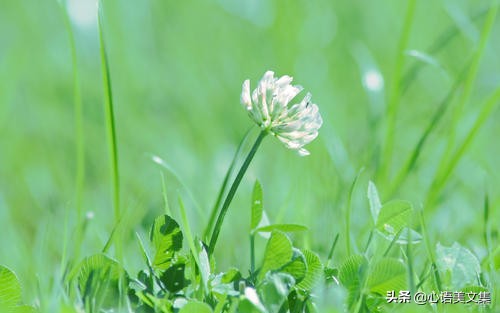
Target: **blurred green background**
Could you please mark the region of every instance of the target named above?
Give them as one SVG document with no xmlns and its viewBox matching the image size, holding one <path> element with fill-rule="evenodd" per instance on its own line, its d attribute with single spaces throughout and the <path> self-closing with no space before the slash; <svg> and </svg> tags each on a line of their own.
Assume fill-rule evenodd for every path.
<svg viewBox="0 0 500 313">
<path fill-rule="evenodd" d="M 144 236 L 153 218 L 163 213 L 162 170 L 166 179 L 169 199 L 174 215 L 178 216 L 177 194 L 185 200 L 194 232 L 201 235 L 219 188 L 237 146 L 252 123 L 239 103 L 242 82 L 249 77 L 252 89 L 266 70 L 274 70 L 278 76 L 288 74 L 313 95 L 325 122 L 317 139 L 307 147 L 312 155 L 301 158 L 273 138 L 267 138 L 250 167 L 232 205 L 222 231 L 216 256 L 221 270 L 233 264 L 248 269 L 248 232 L 251 186 L 258 177 L 264 188 L 264 207 L 272 221 L 306 224 L 311 231 L 295 237 L 300 245 L 315 249 L 324 259 L 335 234 L 345 232 L 344 217 L 348 189 L 360 167 L 365 169 L 354 193 L 352 234 L 359 247 L 366 242 L 371 223 L 366 195 L 367 181 L 374 180 L 383 195 L 390 182 L 376 179 L 384 126 L 384 114 L 407 1 L 306 1 L 264 0 L 242 1 L 220 0 L 165 1 L 154 0 L 129 2 L 104 0 L 104 31 L 112 80 L 119 156 L 122 207 L 125 213 L 126 235 L 125 267 L 133 274 L 143 266 L 134 231 Z M 0 0 L 0 262 L 16 271 L 25 286 L 27 300 L 36 296 L 37 283 L 49 295 L 60 263 L 65 239 L 71 248 L 77 223 L 75 205 L 75 129 L 71 50 L 63 14 L 56 1 Z M 437 107 L 477 47 L 484 16 L 492 1 L 419 1 L 407 49 L 428 53 L 431 46 L 450 31 L 456 34 L 433 55 L 439 66 L 423 64 L 402 98 L 396 126 L 394 155 L 389 166 L 394 175 L 415 145 Z M 68 9 L 75 34 L 84 110 L 85 164 L 84 212 L 91 212 L 81 256 L 101 251 L 114 225 L 111 195 L 95 2 L 82 0 L 68 0 Z M 492 203 L 491 219 L 498 230 L 500 190 L 499 154 L 500 114 L 496 109 L 454 172 L 428 220 L 432 241 L 449 245 L 457 240 L 483 258 L 483 198 L 488 193 Z M 415 169 L 394 195 L 411 201 L 416 208 L 421 208 L 445 145 L 451 117 L 447 114 L 432 134 Z M 470 102 L 465 107 L 457 134 L 459 141 L 467 134 L 485 98 L 500 85 L 500 21 L 496 21 L 485 52 Z M 176 171 L 189 189 L 151 160 L 152 155 L 158 155 Z M 403 73 L 421 61 L 407 55 Z M 335 258 L 341 259 L 345 249 L 340 243 Z"/>
</svg>

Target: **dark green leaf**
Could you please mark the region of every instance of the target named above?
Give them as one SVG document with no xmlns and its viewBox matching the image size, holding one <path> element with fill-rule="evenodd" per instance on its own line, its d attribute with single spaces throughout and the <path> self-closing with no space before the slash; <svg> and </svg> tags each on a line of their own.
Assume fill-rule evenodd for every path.
<svg viewBox="0 0 500 313">
<path fill-rule="evenodd" d="M 173 293 L 177 292 L 181 290 L 186 286 L 185 273 L 185 264 L 179 263 L 181 264 L 175 264 L 166 270 L 161 274 L 160 279 L 164 285 L 167 290 Z"/>
<path fill-rule="evenodd" d="M 182 246 L 183 236 L 179 226 L 177 222 L 167 215 L 163 215 L 155 219 L 155 220 L 150 232 L 150 239 L 156 250 L 152 265 L 155 270 L 164 270 L 170 267 L 175 262 L 174 259 L 175 253 L 181 250 Z"/>
</svg>

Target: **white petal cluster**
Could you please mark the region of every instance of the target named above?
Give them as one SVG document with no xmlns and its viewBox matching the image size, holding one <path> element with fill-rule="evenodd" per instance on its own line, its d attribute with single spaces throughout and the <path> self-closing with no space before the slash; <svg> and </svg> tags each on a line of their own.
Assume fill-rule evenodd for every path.
<svg viewBox="0 0 500 313">
<path fill-rule="evenodd" d="M 251 117 L 262 129 L 267 131 L 272 134 L 285 144 L 287 148 L 297 150 L 300 155 L 307 155 L 310 153 L 302 147 L 309 143 L 317 137 L 318 131 L 322 124 L 322 119 L 317 106 L 311 102 L 311 94 L 307 93 L 305 97 L 298 103 L 289 106 L 289 104 L 303 88 L 297 85 L 295 86 L 291 85 L 292 77 L 286 75 L 275 79 L 273 71 L 267 71 L 258 84 L 257 88 L 250 94 L 250 84 L 249 80 L 244 80 L 241 97 L 241 102 Z"/>
</svg>

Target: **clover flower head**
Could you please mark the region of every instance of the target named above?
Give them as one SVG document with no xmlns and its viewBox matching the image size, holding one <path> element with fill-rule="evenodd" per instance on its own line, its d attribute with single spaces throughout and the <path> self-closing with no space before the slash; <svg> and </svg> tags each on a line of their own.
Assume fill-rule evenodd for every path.
<svg viewBox="0 0 500 313">
<path fill-rule="evenodd" d="M 322 119 L 318 109 L 317 105 L 311 102 L 311 94 L 307 93 L 301 101 L 290 106 L 289 104 L 303 88 L 297 85 L 291 85 L 293 78 L 286 75 L 276 79 L 273 71 L 267 71 L 259 82 L 257 88 L 250 94 L 250 80 L 245 80 L 242 87 L 241 102 L 242 104 L 256 124 L 266 131 L 270 133 L 284 143 L 287 148 L 295 150 L 302 156 L 310 154 L 303 146 L 309 143 L 317 137 L 318 131 L 322 124 Z"/>
</svg>

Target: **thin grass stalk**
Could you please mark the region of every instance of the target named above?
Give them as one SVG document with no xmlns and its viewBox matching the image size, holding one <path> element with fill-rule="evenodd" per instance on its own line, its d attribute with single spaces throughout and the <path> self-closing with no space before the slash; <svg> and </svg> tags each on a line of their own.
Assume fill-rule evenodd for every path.
<svg viewBox="0 0 500 313">
<path fill-rule="evenodd" d="M 428 54 L 433 55 L 437 54 L 439 52 L 446 46 L 460 33 L 458 28 L 456 24 L 452 24 L 449 28 L 442 32 L 438 38 L 425 50 Z M 423 66 L 423 62 L 418 62 L 408 69 L 402 79 L 402 84 L 401 91 L 403 95 L 409 88 L 420 70 Z M 472 16 L 471 20 L 476 21 L 483 17 L 489 10 L 481 9 Z"/>
<path fill-rule="evenodd" d="M 432 204 L 440 190 L 434 190 L 436 187 L 440 189 L 444 179 L 450 174 L 447 171 L 451 168 L 449 167 L 450 159 L 456 158 L 457 154 L 451 156 L 456 140 L 456 133 L 465 105 L 469 101 L 479 68 L 481 59 L 485 51 L 489 36 L 492 30 L 498 10 L 499 3 L 492 5 L 488 12 L 480 37 L 480 43 L 473 57 L 471 65 L 464 84 L 464 90 L 454 111 L 453 117 L 448 135 L 447 145 L 444 153 L 439 163 L 438 170 L 430 190 L 430 194 L 426 203 Z"/>
<path fill-rule="evenodd" d="M 464 154 L 470 146 L 475 138 L 477 133 L 487 120 L 492 114 L 497 105 L 500 101 L 500 88 L 497 88 L 495 92 L 488 98 L 482 108 L 473 126 L 462 143 L 457 149 L 456 151 L 444 165 L 442 170 L 440 171 L 441 175 L 436 178 L 431 186 L 427 202 L 427 207 L 432 205 L 445 185 L 447 180 Z"/>
<path fill-rule="evenodd" d="M 382 155 L 383 165 L 382 163 L 381 174 L 383 179 L 387 178 L 389 174 L 392 157 L 394 141 L 394 137 L 396 121 L 401 95 L 400 91 L 402 82 L 401 76 L 405 57 L 404 52 L 408 44 L 412 24 L 415 13 L 416 4 L 416 0 L 410 0 L 408 4 L 401 36 L 398 46 L 394 71 L 392 77 L 388 106 L 387 107 L 387 125 L 385 133 L 385 137 Z"/>
<path fill-rule="evenodd" d="M 183 202 L 179 194 L 178 198 L 179 208 L 184 228 L 184 234 L 185 236 L 194 259 L 198 267 L 199 268 L 200 268 L 199 253 L 193 236 L 187 215 L 187 213 Z"/>
<path fill-rule="evenodd" d="M 78 259 L 83 238 L 83 233 L 81 225 L 85 222 L 83 217 L 82 206 L 83 192 L 85 181 L 85 155 L 83 109 L 81 88 L 79 71 L 76 44 L 74 33 L 65 4 L 61 1 L 58 2 L 62 15 L 67 34 L 71 53 L 72 67 L 73 89 L 74 118 L 75 124 L 75 158 L 76 162 L 75 185 L 75 202 L 77 221 L 75 244 L 75 259 Z M 61 262 L 61 270 L 64 274 L 66 264 L 67 250 L 67 240 L 65 235 L 65 240 Z M 69 219 L 69 215 L 67 215 L 64 228 L 66 235 Z"/>
<path fill-rule="evenodd" d="M 166 215 L 172 216 L 172 214 L 168 201 L 167 189 L 166 184 L 165 178 L 163 172 L 160 172 L 161 176 L 162 188 L 162 192 L 164 204 L 164 210 Z"/>
<path fill-rule="evenodd" d="M 349 190 L 346 208 L 345 220 L 346 236 L 346 243 L 345 241 L 347 254 L 349 257 L 351 254 L 351 233 L 350 228 L 351 222 L 352 198 L 355 187 L 358 180 L 361 174 L 364 170 L 364 168 L 361 168 L 355 178 L 351 185 Z"/>
<path fill-rule="evenodd" d="M 221 230 L 222 224 L 226 215 L 230 204 L 245 173 L 261 143 L 264 138 L 268 133 L 265 131 L 261 131 L 245 160 L 240 169 L 235 179 L 232 184 L 230 189 L 223 203 L 221 210 L 218 215 L 210 241 L 208 255 L 212 255 L 219 236 Z"/>
<path fill-rule="evenodd" d="M 435 255 L 431 246 L 425 222 L 424 217 L 423 211 L 420 211 L 420 222 L 422 230 L 423 237 L 429 260 L 431 264 L 430 266 L 431 266 L 430 270 L 437 288 L 438 288 L 438 291 L 444 290 L 442 288 L 441 278 L 438 271 Z"/>
<path fill-rule="evenodd" d="M 390 186 L 387 197 L 390 197 L 403 182 L 414 168 L 423 149 L 430 135 L 434 131 L 444 115 L 449 105 L 461 84 L 465 75 L 468 65 L 462 70 L 462 71 L 458 78 L 455 80 L 454 84 L 445 97 L 440 103 L 438 107 L 420 138 L 405 162 L 396 175 Z"/>
<path fill-rule="evenodd" d="M 103 31 L 102 10 L 102 1 L 99 7 L 99 17 L 98 22 L 100 46 L 101 67 L 104 93 L 104 103 L 107 137 L 110 161 L 110 169 L 112 181 L 113 203 L 114 214 L 115 220 L 115 224 L 118 224 L 121 216 L 119 195 L 120 193 L 118 157 L 115 120 L 113 99 L 110 73 L 108 60 L 104 37 Z"/>
</svg>

